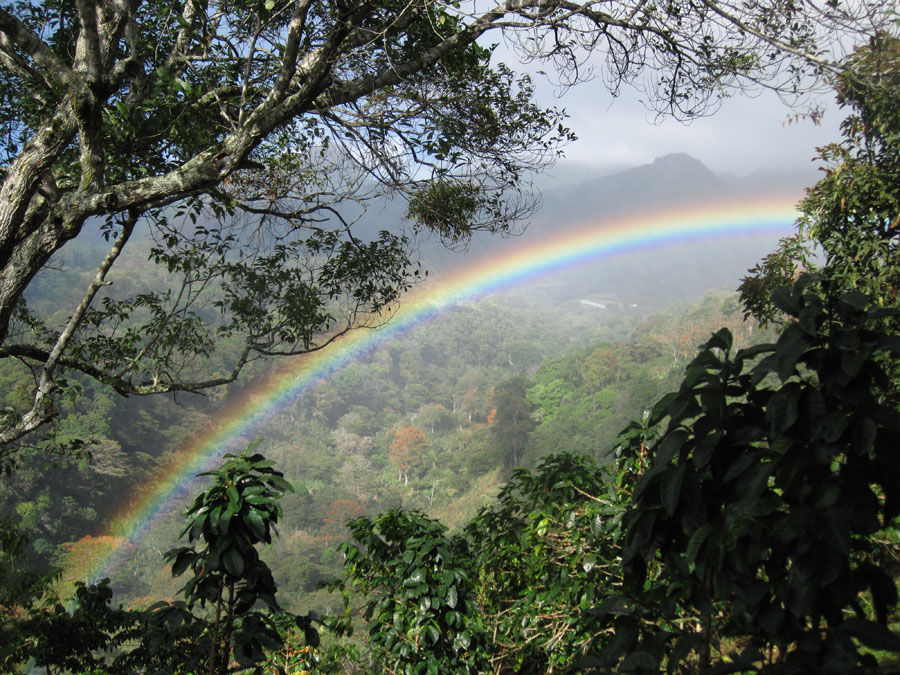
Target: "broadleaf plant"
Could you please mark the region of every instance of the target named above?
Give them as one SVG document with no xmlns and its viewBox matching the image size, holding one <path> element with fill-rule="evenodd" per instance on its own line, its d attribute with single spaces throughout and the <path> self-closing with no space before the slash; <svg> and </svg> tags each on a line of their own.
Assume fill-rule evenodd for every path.
<svg viewBox="0 0 900 675">
<path fill-rule="evenodd" d="M 150 629 L 143 646 L 172 672 L 186 671 L 219 675 L 259 665 L 266 657 L 266 653 L 283 648 L 284 622 L 293 623 L 304 632 L 309 642 L 317 644 L 318 636 L 309 616 L 292 616 L 280 606 L 276 597 L 276 585 L 269 567 L 260 559 L 257 547 L 261 544 L 270 544 L 282 511 L 279 500 L 284 493 L 293 491 L 291 484 L 261 454 L 253 453 L 255 443 L 242 455 L 225 454 L 221 467 L 201 474 L 213 477 L 214 483 L 198 496 L 187 510 L 181 537 L 187 539 L 188 545 L 171 549 L 166 555 L 175 577 L 189 570 L 193 573 L 181 590 L 184 600 L 171 603 L 160 603 L 150 608 Z"/>
<path fill-rule="evenodd" d="M 879 562 L 879 531 L 893 527 L 900 512 L 900 413 L 892 400 L 897 388 L 886 367 L 900 350 L 896 337 L 882 327 L 897 324 L 900 312 L 870 303 L 857 292 L 835 298 L 822 294 L 816 277 L 806 277 L 774 298 L 790 321 L 775 343 L 732 354 L 730 336 L 725 328 L 708 342 L 688 368 L 679 392 L 665 401 L 668 417 L 655 444 L 633 437 L 623 446 L 623 462 L 648 452 L 650 464 L 635 486 L 631 507 L 624 519 L 623 565 L 627 589 L 654 607 L 661 625 L 681 625 L 668 662 L 672 672 L 691 650 L 701 671 L 712 665 L 712 652 L 723 638 L 741 638 L 743 651 L 728 658 L 739 669 L 808 672 L 828 666 L 844 672 L 876 665 L 860 648 L 899 650 L 900 642 L 886 627 L 888 611 L 898 603 L 898 590 Z M 661 562 L 663 573 L 654 579 L 649 573 Z M 862 607 L 862 597 L 870 598 L 870 611 Z"/>
</svg>

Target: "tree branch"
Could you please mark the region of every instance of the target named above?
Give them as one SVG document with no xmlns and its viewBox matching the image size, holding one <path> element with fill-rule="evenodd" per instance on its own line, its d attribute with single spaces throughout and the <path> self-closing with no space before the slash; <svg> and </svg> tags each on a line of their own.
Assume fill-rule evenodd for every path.
<svg viewBox="0 0 900 675">
<path fill-rule="evenodd" d="M 15 44 L 26 54 L 32 58 L 37 66 L 48 72 L 60 86 L 75 91 L 81 90 L 85 85 L 81 77 L 60 59 L 56 55 L 48 46 L 23 23 L 0 6 L 0 44 L 7 52 L 13 52 Z"/>
<path fill-rule="evenodd" d="M 57 387 L 54 377 L 55 371 L 61 360 L 64 352 L 81 323 L 85 313 L 92 302 L 98 290 L 107 283 L 105 277 L 132 233 L 138 217 L 137 213 L 131 212 L 122 223 L 122 230 L 99 268 L 94 280 L 90 283 L 82 299 L 59 336 L 53 347 L 43 360 L 43 366 L 38 384 L 33 396 L 32 409 L 23 415 L 18 423 L 13 427 L 0 430 L 0 444 L 6 443 L 22 436 L 42 425 L 53 416 L 47 404 L 48 398 Z"/>
</svg>

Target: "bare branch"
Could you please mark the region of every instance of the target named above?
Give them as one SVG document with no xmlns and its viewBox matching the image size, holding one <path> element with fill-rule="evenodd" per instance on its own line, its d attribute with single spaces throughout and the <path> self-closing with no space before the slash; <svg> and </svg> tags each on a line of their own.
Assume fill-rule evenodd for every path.
<svg viewBox="0 0 900 675">
<path fill-rule="evenodd" d="M 122 229 L 109 252 L 101 264 L 94 279 L 89 285 L 82 299 L 63 329 L 53 347 L 43 360 L 40 379 L 35 391 L 31 410 L 22 416 L 20 421 L 13 427 L 0 430 L 0 444 L 7 443 L 23 436 L 47 422 L 53 415 L 52 409 L 46 402 L 57 386 L 54 377 L 56 369 L 64 353 L 98 291 L 103 286 L 107 284 L 105 280 L 107 273 L 120 254 L 131 234 L 140 214 L 132 212 L 122 223 Z"/>
</svg>

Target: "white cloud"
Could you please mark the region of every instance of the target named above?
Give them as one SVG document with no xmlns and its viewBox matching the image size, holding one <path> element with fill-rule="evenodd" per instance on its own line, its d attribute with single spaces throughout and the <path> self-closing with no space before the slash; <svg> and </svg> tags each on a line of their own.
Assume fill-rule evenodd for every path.
<svg viewBox="0 0 900 675">
<path fill-rule="evenodd" d="M 541 72 L 544 64 L 516 65 L 515 57 L 501 44 L 496 53 L 497 58 L 508 62 L 521 72 L 529 72 L 533 78 L 539 104 L 565 108 L 570 115 L 568 124 L 580 139 L 566 149 L 566 164 L 586 165 L 601 170 L 643 164 L 668 153 L 685 152 L 699 159 L 715 172 L 741 176 L 762 170 L 773 170 L 787 173 L 810 172 L 816 147 L 840 139 L 839 124 L 844 114 L 834 106 L 828 93 L 818 102 L 826 107 L 824 118 L 818 126 L 808 119 L 793 120 L 796 113 L 772 92 L 764 91 L 755 95 L 736 93 L 715 113 L 686 123 L 665 117 L 660 119 L 643 104 L 640 93 L 626 86 L 617 99 L 611 96 L 600 78 L 574 86 L 558 96 L 558 90 Z"/>
<path fill-rule="evenodd" d="M 790 121 L 795 113 L 769 91 L 752 97 L 738 95 L 726 101 L 721 109 L 710 116 L 683 123 L 667 117 L 657 122 L 632 89 L 611 103 L 600 82 L 589 82 L 572 89 L 560 99 L 553 98 L 548 87 L 541 87 L 539 94 L 542 103 L 559 105 L 567 109 L 570 115 L 569 125 L 580 139 L 568 148 L 566 153 L 568 160 L 598 167 L 646 163 L 659 156 L 674 152 L 686 152 L 699 159 L 716 172 L 743 175 L 766 169 L 790 172 L 809 171 L 816 147 L 838 139 L 841 114 L 833 105 L 828 107 L 822 123 L 818 126 L 808 119 Z"/>
</svg>

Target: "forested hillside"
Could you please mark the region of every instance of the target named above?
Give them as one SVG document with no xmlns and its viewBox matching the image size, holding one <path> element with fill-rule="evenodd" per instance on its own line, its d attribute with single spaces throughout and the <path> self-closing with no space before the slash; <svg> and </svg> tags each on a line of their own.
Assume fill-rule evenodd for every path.
<svg viewBox="0 0 900 675">
<path fill-rule="evenodd" d="M 591 530 L 591 517 L 619 522 L 629 479 L 622 470 L 619 435 L 632 419 L 646 419 L 662 395 L 676 388 L 701 343 L 726 326 L 736 350 L 775 338 L 775 330 L 759 328 L 733 291 L 721 290 L 663 307 L 652 287 L 679 278 L 679 264 L 700 266 L 713 249 L 722 261 L 743 260 L 731 268 L 734 279 L 754 260 L 746 242 L 762 248 L 762 240 L 676 245 L 678 263 L 616 280 L 609 269 L 633 267 L 641 254 L 608 261 L 593 274 L 588 265 L 482 299 L 459 304 L 345 365 L 279 408 L 255 431 L 258 447 L 296 489 L 280 498 L 279 537 L 260 547 L 260 562 L 270 568 L 281 605 L 287 610 L 341 621 L 328 630 L 315 623 L 327 646 L 317 653 L 321 668 L 366 669 L 379 657 L 380 642 L 330 636 L 364 629 L 356 612 L 376 586 L 361 572 L 347 572 L 349 616 L 341 594 L 320 588 L 342 577 L 352 537 L 363 543 L 376 531 L 386 538 L 389 518 L 444 542 L 443 523 L 456 538 L 469 532 L 472 560 L 505 549 L 485 533 L 499 517 L 510 526 L 532 511 L 546 511 L 546 522 L 529 517 L 516 526 L 532 544 L 517 543 L 508 553 L 560 535 L 561 518 L 575 518 L 573 536 L 587 540 L 548 550 L 550 557 L 513 584 L 538 594 L 528 602 L 555 602 L 559 608 L 533 617 L 534 623 L 522 633 L 510 623 L 518 613 L 533 614 L 531 606 L 502 593 L 503 556 L 479 572 L 478 613 L 504 635 L 483 657 L 547 669 L 569 663 L 606 629 L 578 611 L 564 620 L 556 614 L 586 590 L 580 586 L 550 586 L 546 591 L 533 577 L 544 564 L 582 567 L 591 588 L 595 564 L 617 589 L 622 579 L 608 567 L 621 555 L 612 530 Z M 116 396 L 85 379 L 83 395 L 62 405 L 53 442 L 79 441 L 81 452 L 47 457 L 45 445 L 19 454 L 16 468 L 2 485 L 3 509 L 31 539 L 17 559 L 43 569 L 62 566 L 64 594 L 113 549 L 120 552 L 109 572 L 114 599 L 137 611 L 156 601 L 174 602 L 182 585 L 164 554 L 178 538 L 189 496 L 168 502 L 150 531 L 131 541 L 109 529 L 110 522 L 130 508 L 121 497 L 148 481 L 167 480 L 159 472 L 192 438 L 221 423 L 218 412 L 252 388 L 261 368 L 218 394 L 144 398 Z M 95 254 L 89 241 L 60 261 L 68 279 L 87 274 Z M 152 267 L 134 257 L 128 283 L 153 286 Z M 26 369 L 4 370 L 9 396 L 28 384 Z M 61 291 L 37 281 L 30 304 L 50 303 Z M 586 552 L 597 546 L 612 546 L 605 562 Z M 573 482 L 576 492 L 555 496 L 560 480 Z M 421 520 L 403 524 L 406 513 L 421 513 Z M 582 295 L 604 300 L 584 302 Z M 602 291 L 591 292 L 592 279 Z M 395 583 L 385 576 L 377 584 Z"/>
<path fill-rule="evenodd" d="M 711 296 L 699 307 L 689 306 L 704 288 L 734 288 L 736 278 L 775 242 L 770 237 L 742 233 L 731 238 L 683 243 L 581 265 L 486 299 L 459 304 L 361 360 L 355 360 L 276 411 L 252 437 L 265 439 L 262 448 L 301 488 L 303 499 L 292 495 L 285 526 L 311 547 L 308 560 L 294 560 L 294 587 L 313 592 L 317 581 L 338 570 L 334 554 L 347 517 L 399 505 L 425 509 L 455 524 L 464 523 L 513 469 L 562 448 L 599 457 L 608 451 L 622 425 L 667 389 L 705 336 L 724 322 L 749 335 L 752 324 L 742 325 L 737 304 Z M 38 446 L 18 454 L 16 469 L 0 488 L 4 510 L 32 534 L 30 561 L 43 569 L 62 563 L 73 581 L 88 573 L 86 565 L 122 540 L 112 523 L 128 512 L 142 486 L 177 479 L 164 468 L 196 437 L 224 422 L 221 411 L 253 389 L 267 369 L 250 364 L 246 377 L 226 388 L 197 395 L 187 392 L 168 397 L 123 397 L 87 378 L 71 378 L 80 395 L 61 400 L 53 432 Z M 656 181 L 646 184 L 647 171 L 635 170 L 559 190 L 572 204 L 576 194 L 588 203 L 600 192 L 643 191 L 646 200 L 663 203 L 672 196 L 669 182 L 695 175 L 693 193 L 714 202 L 722 185 L 694 160 L 679 155 L 651 166 Z M 59 254 L 53 274 L 37 278 L 27 297 L 32 311 L 43 314 L 58 311 L 103 257 L 103 237 L 91 232 Z M 124 598 L 172 595 L 173 589 L 159 558 L 176 536 L 183 500 L 166 504 L 170 524 L 134 548 L 113 586 Z M 180 288 L 146 259 L 154 244 L 148 233 L 136 232 L 144 244 L 126 254 L 127 273 L 113 276 L 104 297 L 122 302 L 139 288 L 172 293 Z M 438 278 L 470 263 L 471 255 L 428 246 L 420 252 L 420 264 Z M 18 391 L 25 397 L 31 372 L 20 364 L 6 360 L 4 405 L 15 406 Z M 417 451 L 392 448 L 395 433 L 414 429 L 426 435 Z M 223 368 L 238 347 L 220 338 L 216 357 Z M 487 251 L 513 250 L 526 241 L 513 238 Z M 552 366 L 541 363 L 579 348 L 586 350 Z M 557 235 L 579 224 L 559 217 Z M 585 297 L 604 301 L 606 308 L 581 302 Z M 625 201 L 616 210 L 624 218 Z"/>
<path fill-rule="evenodd" d="M 583 326 L 585 347 L 573 348 L 568 339 L 586 316 L 554 314 L 552 322 L 536 307 L 511 309 L 497 300 L 458 309 L 390 345 L 363 362 L 353 363 L 273 416 L 259 432 L 264 441 L 260 448 L 298 488 L 297 494 L 285 496 L 280 542 L 265 554 L 290 607 L 324 609 L 302 595 L 339 572 L 338 545 L 346 538 L 345 519 L 398 507 L 423 510 L 455 528 L 465 523 L 488 501 L 516 467 L 536 465 L 540 458 L 565 448 L 608 464 L 616 436 L 636 411 L 645 410 L 677 381 L 684 361 L 710 328 L 727 322 L 741 324 L 740 311 L 733 297 L 709 297 L 703 304 L 641 319 L 635 333 L 642 341 L 614 338 L 628 318 L 603 317 L 603 321 Z M 163 570 L 162 584 L 146 587 L 146 580 L 161 570 L 160 559 L 140 543 L 145 568 L 133 561 L 115 575 L 116 588 L 127 596 L 171 593 L 171 584 Z M 152 537 L 152 545 L 161 550 L 176 529 L 176 524 Z M 541 361 L 547 353 L 565 354 L 559 360 Z"/>
<path fill-rule="evenodd" d="M 701 305 L 683 304 L 654 315 L 635 308 L 598 310 L 572 300 L 552 311 L 528 289 L 453 309 L 361 360 L 350 364 L 282 408 L 258 431 L 263 450 L 300 489 L 300 496 L 286 497 L 281 557 L 292 551 L 292 573 L 273 565 L 283 588 L 313 592 L 317 581 L 337 572 L 335 549 L 345 534 L 345 518 L 401 505 L 438 514 L 451 525 L 466 522 L 516 466 L 534 465 L 539 458 L 563 447 L 601 459 L 634 411 L 645 409 L 675 382 L 683 364 L 706 334 L 726 322 L 747 333 L 734 298 L 710 295 Z M 3 485 L 4 511 L 16 514 L 34 536 L 32 545 L 43 566 L 53 561 L 80 566 L 71 558 L 95 556 L 91 538 L 107 534 L 109 520 L 122 511 L 122 497 L 151 479 L 168 458 L 202 429 L 217 424 L 217 410 L 227 407 L 227 397 L 241 397 L 243 386 L 234 386 L 220 397 L 125 398 L 89 389 L 91 408 L 66 407 L 60 427 L 85 443 L 83 458 L 48 460 L 39 453 L 20 456 L 18 468 Z M 116 573 L 114 588 L 125 597 L 172 594 L 157 551 L 165 550 L 176 532 L 181 502 L 169 504 L 173 524 L 137 545 L 133 560 Z M 9 371 L 6 391 L 16 391 L 16 374 Z M 419 445 L 403 442 L 412 433 L 422 434 Z M 80 541 L 70 556 L 63 555 L 67 544 Z M 318 566 L 321 556 L 330 557 L 331 565 Z M 565 355 L 561 361 L 544 362 L 548 358 Z M 242 384 L 252 388 L 252 376 Z"/>
<path fill-rule="evenodd" d="M 602 466 L 610 466 L 617 434 L 637 412 L 646 410 L 676 383 L 697 345 L 715 328 L 728 323 L 748 343 L 762 339 L 743 318 L 735 296 L 725 291 L 653 313 L 629 307 L 598 310 L 574 300 L 550 310 L 530 288 L 452 309 L 331 376 L 276 412 L 258 432 L 262 451 L 298 490 L 283 497 L 279 538 L 260 552 L 271 568 L 283 606 L 294 611 L 341 615 L 341 597 L 316 589 L 340 576 L 348 519 L 398 508 L 422 510 L 453 528 L 461 528 L 494 498 L 515 469 L 536 466 L 543 457 L 563 449 L 593 458 Z M 120 546 L 126 555 L 109 571 L 116 600 L 137 608 L 159 599 L 173 599 L 181 585 L 162 555 L 178 537 L 185 501 L 173 500 L 151 533 L 134 542 L 108 533 L 108 522 L 122 511 L 122 496 L 152 478 L 168 457 L 201 429 L 217 424 L 216 413 L 229 396 L 241 396 L 240 386 L 220 397 L 183 397 L 179 400 L 96 397 L 90 416 L 73 406 L 61 419 L 82 425 L 72 428 L 73 437 L 86 440 L 83 457 L 70 459 L 23 455 L 1 491 L 5 512 L 18 514 L 17 524 L 33 533 L 33 554 L 20 560 L 63 566 L 67 589 L 99 557 Z M 9 373 L 10 391 L 15 389 L 15 377 Z"/>
</svg>

